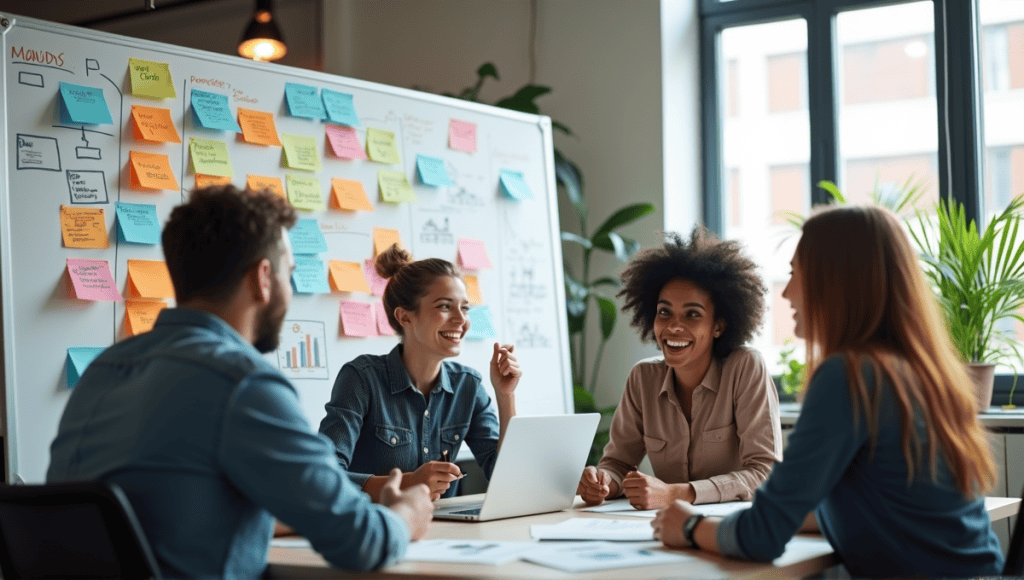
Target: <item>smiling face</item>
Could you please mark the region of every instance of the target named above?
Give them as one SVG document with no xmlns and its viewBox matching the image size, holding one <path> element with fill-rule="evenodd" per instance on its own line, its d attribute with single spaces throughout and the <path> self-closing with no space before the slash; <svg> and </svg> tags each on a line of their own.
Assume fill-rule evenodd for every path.
<svg viewBox="0 0 1024 580">
<path fill-rule="evenodd" d="M 666 364 L 674 369 L 677 375 L 684 374 L 696 376 L 699 381 L 711 363 L 713 340 L 724 330 L 724 321 L 715 319 L 715 310 L 710 294 L 702 288 L 687 280 L 675 279 L 665 284 L 660 291 L 653 328 L 656 340 L 663 353 Z"/>
<path fill-rule="evenodd" d="M 406 348 L 425 352 L 433 355 L 440 359 L 456 356 L 461 352 L 461 343 L 470 326 L 468 315 L 469 303 L 465 285 L 460 278 L 449 276 L 438 276 L 421 299 L 417 310 L 412 312 L 399 308 L 397 314 L 398 319 L 403 327 L 403 342 Z"/>
<path fill-rule="evenodd" d="M 791 307 L 794 311 L 793 317 L 795 322 L 794 335 L 800 338 L 805 338 L 805 332 L 803 316 L 803 288 L 802 271 L 795 254 L 791 262 L 791 277 L 787 285 L 783 291 L 782 296 L 790 302 Z"/>
</svg>

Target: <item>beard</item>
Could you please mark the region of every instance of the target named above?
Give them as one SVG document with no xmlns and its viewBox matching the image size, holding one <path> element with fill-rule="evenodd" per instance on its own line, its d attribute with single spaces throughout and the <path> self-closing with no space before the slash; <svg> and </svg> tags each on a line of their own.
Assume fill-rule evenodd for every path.
<svg viewBox="0 0 1024 580">
<path fill-rule="evenodd" d="M 262 354 L 268 353 L 277 349 L 280 341 L 280 335 L 287 309 L 282 290 L 275 277 L 271 290 L 270 300 L 266 307 L 261 311 L 258 320 L 256 336 L 253 346 Z"/>
</svg>

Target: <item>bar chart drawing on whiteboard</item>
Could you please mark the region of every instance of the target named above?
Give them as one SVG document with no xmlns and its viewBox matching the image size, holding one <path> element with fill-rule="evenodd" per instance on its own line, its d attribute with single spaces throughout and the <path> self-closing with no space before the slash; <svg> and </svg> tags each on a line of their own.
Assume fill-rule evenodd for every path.
<svg viewBox="0 0 1024 580">
<path fill-rule="evenodd" d="M 324 322 L 314 321 L 287 320 L 283 324 L 277 355 L 278 365 L 282 373 L 291 379 L 330 379 L 326 351 L 324 347 L 326 338 Z"/>
</svg>

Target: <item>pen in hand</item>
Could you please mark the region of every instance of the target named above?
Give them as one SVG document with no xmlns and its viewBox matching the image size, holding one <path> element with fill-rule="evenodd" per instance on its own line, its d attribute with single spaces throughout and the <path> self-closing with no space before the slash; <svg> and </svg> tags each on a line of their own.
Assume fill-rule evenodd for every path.
<svg viewBox="0 0 1024 580">
<path fill-rule="evenodd" d="M 446 462 L 451 462 L 448 457 L 449 453 L 448 450 L 443 450 L 440 457 L 437 461 Z M 466 474 L 460 470 L 460 476 L 455 479 L 460 479 L 464 478 Z"/>
</svg>

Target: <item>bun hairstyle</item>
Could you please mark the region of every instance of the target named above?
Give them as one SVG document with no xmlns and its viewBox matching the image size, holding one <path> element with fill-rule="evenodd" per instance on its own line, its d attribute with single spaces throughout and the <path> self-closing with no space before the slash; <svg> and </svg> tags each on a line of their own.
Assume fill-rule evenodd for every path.
<svg viewBox="0 0 1024 580">
<path fill-rule="evenodd" d="M 436 258 L 413 261 L 410 252 L 394 244 L 378 255 L 373 263 L 377 274 L 388 281 L 384 292 L 383 301 L 389 324 L 399 335 L 403 335 L 403 329 L 395 315 L 395 310 L 400 307 L 409 311 L 418 311 L 420 301 L 436 279 L 442 276 L 448 276 L 461 279 L 461 275 L 451 262 Z"/>
</svg>

